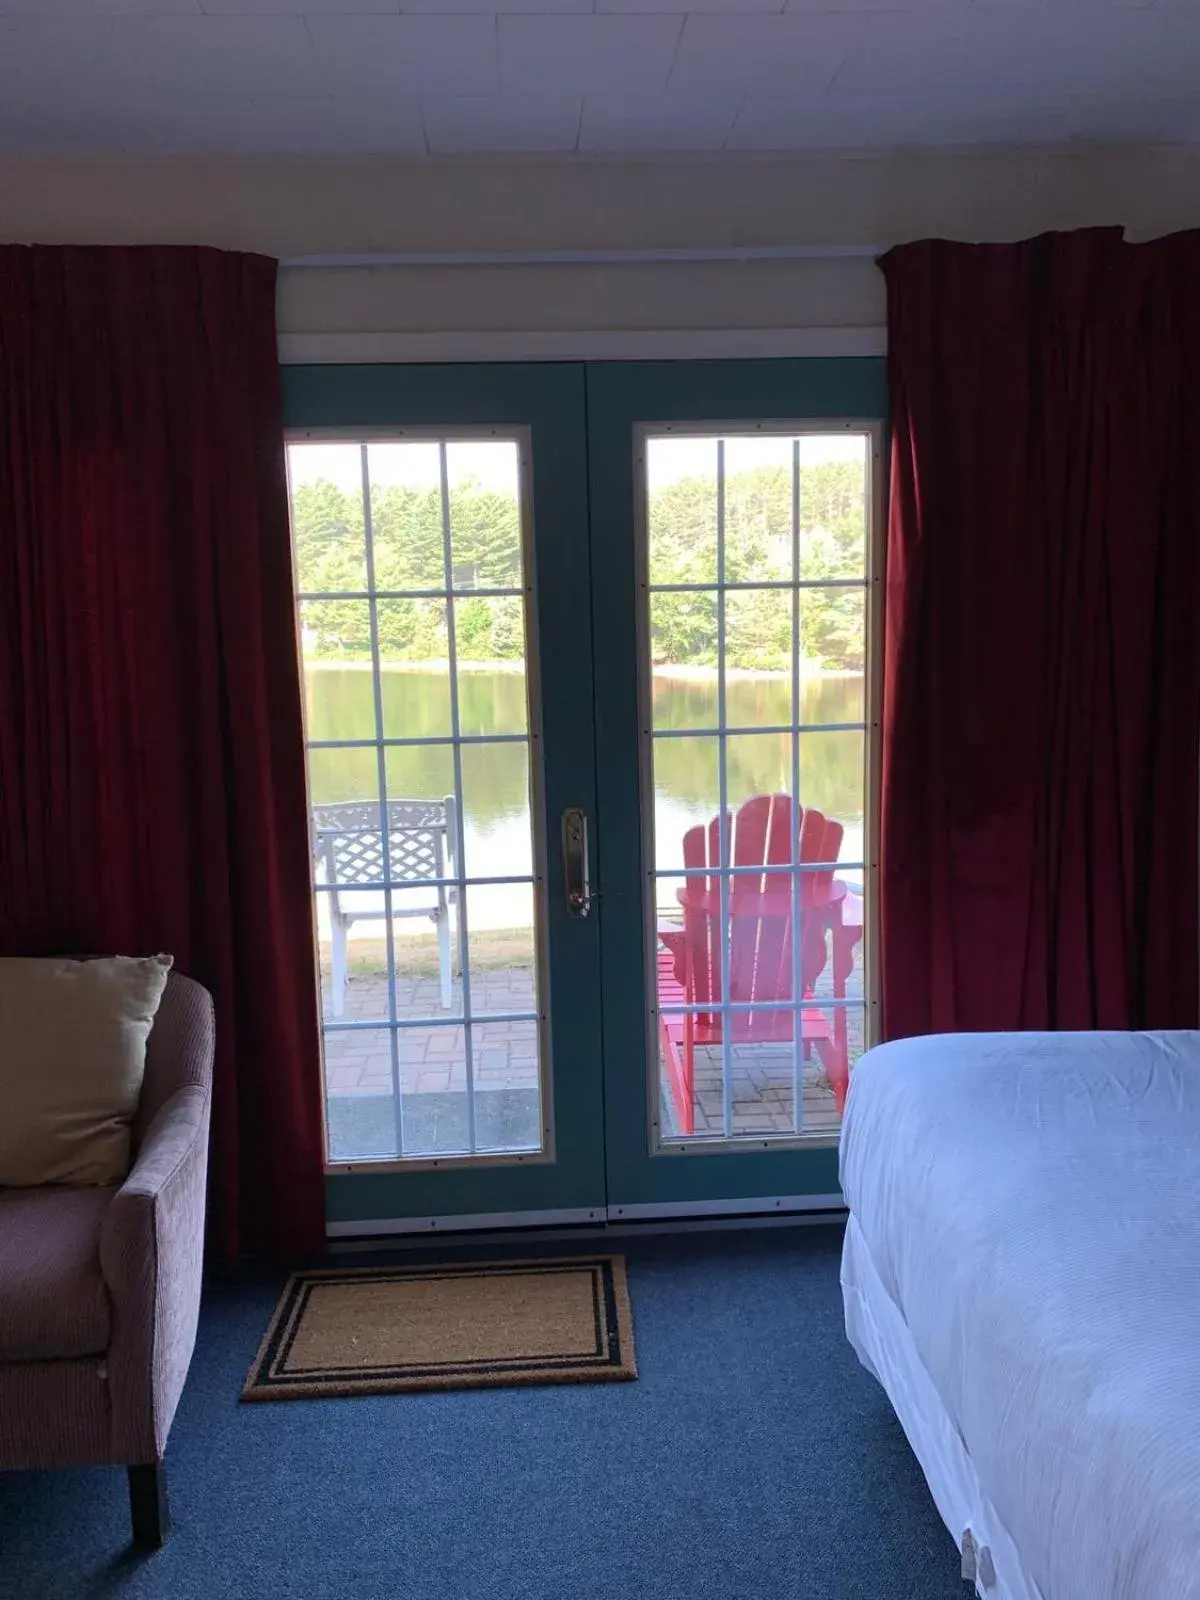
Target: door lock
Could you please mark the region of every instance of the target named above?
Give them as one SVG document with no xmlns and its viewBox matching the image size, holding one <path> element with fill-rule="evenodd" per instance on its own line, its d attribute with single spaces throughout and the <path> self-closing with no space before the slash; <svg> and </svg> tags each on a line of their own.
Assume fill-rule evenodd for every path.
<svg viewBox="0 0 1200 1600">
<path fill-rule="evenodd" d="M 589 913 L 591 906 L 588 853 L 588 826 L 586 812 L 580 808 L 570 807 L 562 812 L 562 831 L 565 895 L 568 913 L 577 918 L 585 918 Z"/>
</svg>

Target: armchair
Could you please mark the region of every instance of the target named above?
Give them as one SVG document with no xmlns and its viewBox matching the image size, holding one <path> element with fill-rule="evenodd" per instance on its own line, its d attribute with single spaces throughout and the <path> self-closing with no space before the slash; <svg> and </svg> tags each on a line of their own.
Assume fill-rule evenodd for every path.
<svg viewBox="0 0 1200 1600">
<path fill-rule="evenodd" d="M 103 1464 L 125 1465 L 128 1471 L 134 1543 L 151 1549 L 162 1545 L 169 1524 L 163 1452 L 194 1348 L 200 1296 L 214 1032 L 212 999 L 200 985 L 172 971 L 149 1037 L 144 1080 L 133 1130 L 134 1163 L 122 1185 L 112 1187 L 0 1189 L 0 1469 L 34 1469 Z"/>
</svg>

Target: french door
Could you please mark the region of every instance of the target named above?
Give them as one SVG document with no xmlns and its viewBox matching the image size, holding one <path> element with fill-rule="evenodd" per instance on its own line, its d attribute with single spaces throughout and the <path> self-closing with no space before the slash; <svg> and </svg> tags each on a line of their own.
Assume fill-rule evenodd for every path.
<svg viewBox="0 0 1200 1600">
<path fill-rule="evenodd" d="M 820 362 L 287 369 L 289 470 L 303 656 L 322 1019 L 330 1229 L 346 1233 L 731 1209 L 785 1209 L 837 1199 L 834 1146 L 847 1073 L 873 1032 L 872 647 L 883 377 L 878 362 Z"/>
<path fill-rule="evenodd" d="M 601 365 L 588 371 L 592 610 L 606 621 L 596 668 L 606 1080 L 606 1162 L 609 1215 L 780 1210 L 838 1202 L 836 1142 L 848 1072 L 878 1028 L 875 998 L 874 685 L 885 374 L 873 360 Z"/>
</svg>

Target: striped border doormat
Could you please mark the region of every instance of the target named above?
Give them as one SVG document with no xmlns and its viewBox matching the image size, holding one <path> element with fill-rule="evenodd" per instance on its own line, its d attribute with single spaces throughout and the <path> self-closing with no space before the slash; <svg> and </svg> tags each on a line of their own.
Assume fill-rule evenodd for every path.
<svg viewBox="0 0 1200 1600">
<path fill-rule="evenodd" d="M 294 1273 L 287 1283 L 242 1390 L 242 1400 L 308 1398 L 530 1384 L 632 1380 L 636 1377 L 631 1311 L 623 1256 L 556 1260 L 319 1270 Z"/>
</svg>

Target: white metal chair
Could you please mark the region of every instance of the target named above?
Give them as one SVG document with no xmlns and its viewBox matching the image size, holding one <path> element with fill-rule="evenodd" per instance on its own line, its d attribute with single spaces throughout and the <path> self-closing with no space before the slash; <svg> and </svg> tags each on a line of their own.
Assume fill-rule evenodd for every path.
<svg viewBox="0 0 1200 1600">
<path fill-rule="evenodd" d="M 347 978 L 348 930 L 355 921 L 388 921 L 385 886 L 391 888 L 391 918 L 428 917 L 437 927 L 442 1008 L 450 1009 L 455 966 L 450 910 L 457 901 L 457 889 L 439 880 L 456 876 L 457 807 L 453 795 L 438 801 L 397 799 L 386 802 L 387 853 L 385 858 L 380 804 L 366 801 L 313 806 L 314 850 L 322 881 L 327 884 L 332 944 L 332 1015 L 342 1016 Z"/>
</svg>

